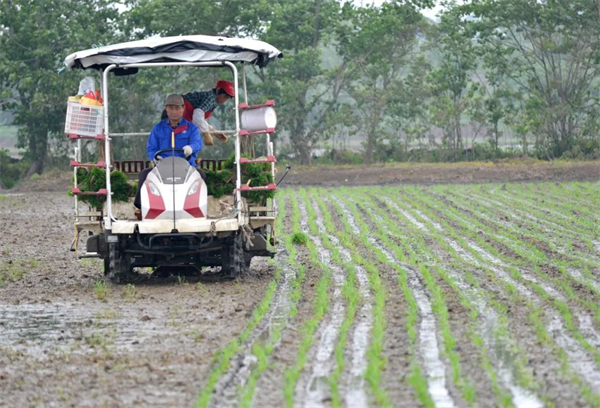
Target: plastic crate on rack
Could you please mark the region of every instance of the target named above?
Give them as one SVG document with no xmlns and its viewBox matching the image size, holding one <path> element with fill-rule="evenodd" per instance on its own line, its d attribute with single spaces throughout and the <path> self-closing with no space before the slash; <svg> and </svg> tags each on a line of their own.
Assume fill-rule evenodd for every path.
<svg viewBox="0 0 600 408">
<path fill-rule="evenodd" d="M 104 106 L 98 106 L 81 104 L 77 102 L 69 101 L 68 106 L 65 124 L 65 133 L 86 136 L 96 136 L 103 133 L 104 117 L 103 119 Z"/>
</svg>

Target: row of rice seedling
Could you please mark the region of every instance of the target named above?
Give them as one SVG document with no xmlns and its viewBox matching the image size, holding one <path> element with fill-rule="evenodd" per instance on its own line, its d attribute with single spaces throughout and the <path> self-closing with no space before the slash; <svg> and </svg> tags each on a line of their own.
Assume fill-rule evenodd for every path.
<svg viewBox="0 0 600 408">
<path fill-rule="evenodd" d="M 320 324 L 315 334 L 318 339 L 314 344 L 309 353 L 312 357 L 298 383 L 296 389 L 297 400 L 303 401 L 304 405 L 318 407 L 323 406 L 323 401 L 330 395 L 334 403 L 339 406 L 340 398 L 338 383 L 332 381 L 331 377 L 336 371 L 337 362 L 333 355 L 338 348 L 339 339 L 343 340 L 342 351 L 345 344 L 348 317 L 346 313 L 348 300 L 344 292 L 348 290 L 347 283 L 348 272 L 341 265 L 339 250 L 333 246 L 326 234 L 322 234 L 317 218 L 316 211 L 306 197 L 306 191 L 302 189 L 298 195 L 298 200 L 301 211 L 311 223 L 316 225 L 317 233 L 311 228 L 311 238 L 314 242 L 319 253 L 321 261 L 330 268 L 332 277 L 329 301 L 330 307 Z M 354 311 L 354 307 L 350 307 L 350 314 Z M 352 285 L 354 282 L 354 275 L 352 275 Z"/>
<path fill-rule="evenodd" d="M 275 295 L 278 284 L 281 278 L 281 268 L 276 266 L 276 272 L 274 277 L 271 281 L 263 299 L 254 310 L 251 318 L 247 325 L 239 337 L 234 339 L 220 350 L 216 352 L 213 358 L 213 367 L 204 386 L 201 390 L 196 403 L 196 407 L 206 407 L 210 404 L 214 394 L 215 386 L 229 368 L 232 358 L 237 354 L 253 332 L 266 316 Z M 279 208 L 285 215 L 285 208 L 282 201 L 279 201 Z M 281 227 L 281 220 L 279 224 Z"/>
<path fill-rule="evenodd" d="M 552 247 L 561 248 L 557 251 L 569 257 L 576 267 L 583 267 L 587 266 L 598 267 L 598 262 L 593 260 L 594 256 L 587 252 L 581 254 L 575 259 L 570 252 L 574 252 L 573 241 L 586 240 L 590 242 L 598 230 L 596 224 L 581 227 L 576 225 L 583 218 L 564 215 L 560 212 L 550 213 L 538 210 L 535 202 L 508 197 L 505 193 L 501 195 L 485 193 L 474 196 L 479 202 L 491 199 L 494 204 L 492 208 L 501 209 L 512 218 L 517 220 L 524 225 L 519 229 L 522 234 L 529 235 L 536 232 L 543 234 L 545 239 L 542 243 L 548 242 Z M 510 190 L 516 194 L 522 189 L 515 187 Z M 560 251 L 565 248 L 569 252 Z"/>
<path fill-rule="evenodd" d="M 349 261 L 347 253 L 342 254 L 342 248 L 336 238 L 328 234 L 326 224 L 331 228 L 331 218 L 323 216 L 321 209 L 309 199 L 312 194 L 301 188 L 299 195 L 308 211 L 308 216 L 316 222 L 320 239 L 323 245 L 326 255 L 330 260 L 335 271 L 334 279 L 336 283 L 331 302 L 335 304 L 334 309 L 345 310 L 342 322 L 335 318 L 335 312 L 330 316 L 328 324 L 324 327 L 324 331 L 331 337 L 336 337 L 333 352 L 333 362 L 329 350 L 331 341 L 321 341 L 316 352 L 317 364 L 313 369 L 313 380 L 316 375 L 328 375 L 328 383 L 331 393 L 332 405 L 339 408 L 342 404 L 342 399 L 340 393 L 340 385 L 344 386 L 342 382 L 342 374 L 346 365 L 344 354 L 350 329 L 353 325 L 359 300 L 359 293 L 356 287 L 356 267 Z M 316 402 L 309 399 L 304 404 L 317 405 L 323 400 Z M 361 396 L 366 403 L 366 395 L 361 395 Z M 345 304 L 344 308 L 340 306 L 343 300 Z M 344 399 L 348 402 L 348 398 Z"/>
<path fill-rule="evenodd" d="M 304 294 L 312 297 L 308 316 L 293 324 L 299 328 L 293 360 L 285 363 L 282 391 L 286 406 L 327 406 L 394 406 L 382 381 L 385 371 L 386 291 L 381 271 L 396 271 L 397 293 L 405 302 L 406 351 L 410 365 L 407 379 L 422 407 L 490 404 L 505 407 L 530 407 L 553 406 L 556 394 L 545 386 L 543 379 L 528 365 L 529 355 L 517 340 L 529 335 L 550 352 L 548 357 L 561 364 L 555 375 L 569 382 L 587 404 L 600 407 L 600 395 L 594 389 L 600 385 L 600 337 L 594 326 L 600 323 L 600 308 L 598 301 L 597 274 L 600 258 L 596 253 L 599 233 L 596 206 L 588 201 L 599 194 L 583 183 L 568 185 L 573 194 L 565 197 L 556 186 L 489 185 L 468 187 L 327 189 L 283 190 L 277 199 L 280 209 L 276 229 L 280 235 L 280 255 L 274 262 L 275 276 L 241 335 L 215 354 L 213 368 L 197 402 L 198 407 L 235 405 L 245 407 L 254 406 L 258 381 L 276 363 L 271 359 Z M 237 402 L 212 397 L 218 383 L 226 380 L 233 360 L 239 353 L 251 355 L 253 362 L 240 388 L 234 390 Z M 523 310 L 531 329 L 517 335 L 512 331 L 515 308 Z M 308 271 L 320 274 L 314 287 L 303 286 Z M 263 335 L 255 335 L 269 325 L 276 313 L 278 321 Z M 307 266 L 299 262 L 297 245 L 308 259 Z M 282 298 L 288 299 L 285 307 L 277 306 Z M 584 287 L 589 295 L 581 296 Z"/>
<path fill-rule="evenodd" d="M 586 354 L 576 346 L 576 342 L 581 343 L 590 353 L 595 354 L 586 340 L 577 332 L 577 328 L 571 324 L 572 320 L 569 310 L 555 300 L 553 304 L 559 311 L 570 330 L 575 333 L 576 340 L 566 335 L 563 328 L 563 323 L 541 307 L 540 300 L 533 302 L 528 299 L 528 306 L 532 311 L 529 317 L 534 317 L 533 322 L 537 329 L 541 340 L 552 344 L 547 328 L 538 319 L 543 316 L 552 323 L 553 333 L 561 333 L 555 340 L 561 345 L 556 351 L 566 365 L 568 360 L 587 381 L 588 386 L 575 374 L 573 378 L 581 387 L 583 393 L 589 401 L 596 403 L 597 396 L 590 392 L 589 383 L 596 384 L 596 370 L 585 361 L 579 362 L 581 356 Z M 429 207 L 437 213 L 433 217 L 445 223 L 445 227 L 452 231 L 453 227 L 446 222 L 446 218 L 451 218 L 456 225 L 458 233 L 451 233 L 464 250 L 483 265 L 490 262 L 490 252 L 494 261 L 517 264 L 523 264 L 523 262 L 500 254 L 493 245 L 487 243 L 479 234 L 483 233 L 492 238 L 496 237 L 495 231 L 484 225 L 474 225 L 478 223 L 457 211 L 434 195 L 428 194 L 422 197 L 417 193 L 410 198 L 416 198 L 425 207 Z M 487 268 L 491 275 L 508 273 L 504 280 L 509 293 L 519 292 L 520 295 L 529 298 L 534 294 L 527 287 L 532 288 L 545 303 L 550 301 L 549 296 L 539 284 L 524 279 L 519 269 L 513 266 L 505 267 L 492 266 Z M 483 258 L 481 248 L 475 250 L 473 241 L 485 249 L 486 259 Z M 467 243 L 462 237 L 463 235 L 468 237 L 472 242 Z"/>
<path fill-rule="evenodd" d="M 275 227 L 285 252 L 280 248 L 279 254 L 287 252 L 287 259 L 276 258 L 274 262 L 277 268 L 283 269 L 286 280 L 279 288 L 278 295 L 279 307 L 274 309 L 270 320 L 269 335 L 266 340 L 255 342 L 252 347 L 252 351 L 258 362 L 251 372 L 246 383 L 240 391 L 239 407 L 251 407 L 258 380 L 271 363 L 270 358 L 272 353 L 277 346 L 281 338 L 282 331 L 286 326 L 287 322 L 297 314 L 297 304 L 301 296 L 301 287 L 306 275 L 306 266 L 298 262 L 296 245 L 294 238 L 300 236 L 301 215 L 298 206 L 293 203 L 289 226 L 284 225 L 283 220 L 286 219 L 287 212 L 285 204 L 279 207 L 278 216 Z M 292 198 L 288 195 L 284 195 L 280 198 L 284 204 Z"/>
<path fill-rule="evenodd" d="M 496 371 L 491 362 L 485 344 L 489 347 L 490 343 L 494 342 L 494 352 L 499 348 L 499 342 L 492 336 L 500 333 L 496 326 L 498 318 L 488 306 L 481 306 L 483 298 L 480 293 L 472 293 L 468 283 L 461 276 L 444 264 L 432 250 L 425 244 L 424 237 L 429 234 L 428 226 L 416 220 L 416 218 L 404 211 L 399 214 L 395 214 L 399 209 L 392 200 L 384 200 L 391 211 L 387 211 L 377 204 L 369 194 L 373 189 L 369 189 L 357 197 L 364 210 L 384 228 L 385 233 L 379 236 L 388 247 L 399 245 L 409 253 L 410 257 L 428 265 L 431 270 L 453 289 L 455 293 L 450 295 L 452 297 L 457 296 L 462 306 L 469 310 L 470 322 L 469 332 L 471 341 L 474 347 L 479 350 L 482 367 L 487 373 L 500 406 L 511 406 L 511 397 L 506 390 L 499 386 Z M 504 383 L 509 386 L 517 398 L 527 401 L 528 406 L 541 406 L 529 392 L 520 388 L 509 379 L 504 378 Z M 479 331 L 481 324 L 479 315 L 485 311 L 488 319 L 483 321 L 489 330 L 494 330 L 495 333 L 488 333 L 484 337 Z M 501 372 L 504 377 L 512 375 L 507 369 Z M 392 214 L 400 216 L 394 219 Z"/>
<path fill-rule="evenodd" d="M 542 217 L 548 221 L 552 219 L 546 217 L 547 214 L 560 220 L 564 218 L 568 220 L 565 227 L 574 227 L 594 232 L 599 230 L 594 220 L 597 215 L 598 208 L 591 209 L 589 199 L 585 198 L 579 198 L 575 196 L 566 196 L 564 189 L 561 194 L 557 195 L 556 184 L 552 183 L 544 183 L 539 185 L 518 185 L 510 189 L 511 196 L 524 201 L 529 206 L 533 205 L 533 209 L 540 213 Z"/>
<path fill-rule="evenodd" d="M 392 267 L 401 275 L 400 282 L 403 292 L 408 296 L 407 301 L 414 309 L 408 312 L 414 314 L 409 320 L 412 324 L 409 335 L 417 351 L 413 360 L 411 384 L 424 404 L 431 406 L 454 406 L 453 399 L 450 395 L 446 383 L 445 366 L 440 357 L 440 353 L 449 359 L 452 375 L 452 379 L 461 392 L 461 396 L 470 404 L 475 399 L 475 392 L 468 378 L 462 374 L 459 355 L 456 351 L 456 341 L 451 331 L 447 315 L 447 309 L 440 290 L 425 266 L 412 264 L 399 247 L 387 248 L 380 246 L 374 239 L 371 228 L 362 220 L 361 213 L 348 197 L 352 192 L 343 189 L 333 192 L 340 210 L 353 219 L 359 227 L 364 245 L 376 253 L 380 262 Z M 443 339 L 441 347 L 438 346 L 437 335 L 438 324 Z M 415 328 L 419 316 L 422 324 Z M 421 363 L 425 369 L 425 376 L 421 371 Z"/>
<path fill-rule="evenodd" d="M 384 310 L 386 298 L 386 293 L 380 277 L 378 268 L 372 261 L 362 256 L 359 249 L 361 242 L 356 237 L 352 223 L 345 214 L 341 214 L 341 225 L 335 225 L 331 215 L 332 208 L 337 208 L 331 201 L 321 198 L 328 195 L 322 190 L 316 190 L 313 197 L 323 215 L 324 224 L 331 237 L 337 239 L 341 245 L 342 249 L 350 259 L 346 258 L 346 263 L 356 271 L 360 271 L 364 269 L 373 298 L 372 309 L 372 316 L 369 323 L 370 329 L 370 340 L 366 346 L 367 363 L 363 370 L 361 362 L 354 363 L 359 372 L 354 371 L 353 377 L 359 375 L 364 376 L 369 384 L 371 393 L 374 399 L 379 406 L 387 407 L 392 405 L 389 398 L 381 385 L 381 377 L 385 363 L 382 352 L 385 328 L 385 315 Z M 363 299 L 370 298 L 371 294 L 366 295 L 363 290 Z M 358 326 L 355 333 L 361 331 Z M 348 381 L 352 387 L 351 377 Z M 370 305 L 366 304 L 368 312 Z"/>
<path fill-rule="evenodd" d="M 547 244 L 553 247 L 552 239 L 558 239 L 546 237 L 561 237 L 561 230 L 546 230 L 539 232 L 533 232 L 535 227 L 535 222 L 529 223 L 518 218 L 514 221 L 502 221 L 498 220 L 498 213 L 502 214 L 505 210 L 483 205 L 481 206 L 472 206 L 470 202 L 462 195 L 454 195 L 450 194 L 453 204 L 462 211 L 470 212 L 474 215 L 475 221 L 479 220 L 483 223 L 493 226 L 495 232 L 502 230 L 516 231 L 522 237 Z M 536 269 L 547 264 L 552 268 L 556 268 L 560 273 L 570 279 L 572 284 L 576 286 L 584 285 L 591 291 L 598 294 L 596 282 L 590 272 L 589 264 L 587 261 L 590 257 L 583 254 L 574 255 L 565 253 L 559 249 L 554 248 L 555 252 L 563 259 L 556 259 L 552 253 L 548 254 L 548 258 L 533 257 L 529 262 L 523 262 L 524 267 L 530 264 Z M 541 279 L 550 279 L 551 277 L 547 274 L 543 274 Z M 581 264 L 582 259 L 587 262 Z"/>
<path fill-rule="evenodd" d="M 499 405 L 511 407 L 512 400 L 517 407 L 525 406 L 529 407 L 542 406 L 534 394 L 537 387 L 525 365 L 525 359 L 522 352 L 508 331 L 509 321 L 505 307 L 501 307 L 493 298 L 493 294 L 482 289 L 470 270 L 472 268 L 456 250 L 457 244 L 441 234 L 445 229 L 439 224 L 432 221 L 419 211 L 399 200 L 393 201 L 389 200 L 378 191 L 366 190 L 360 199 L 380 217 L 385 225 L 395 226 L 400 225 L 403 229 L 395 228 L 397 232 L 389 231 L 389 235 L 402 245 L 412 248 L 411 252 L 428 263 L 435 266 L 434 270 L 454 291 L 453 296 L 457 296 L 464 308 L 469 309 L 471 340 L 480 351 L 481 363 L 490 380 Z M 445 251 L 451 259 L 443 258 L 424 242 L 426 237 L 434 238 L 441 249 Z M 386 211 L 375 202 L 379 199 L 386 204 Z M 514 382 L 513 373 L 515 371 L 518 383 Z M 407 237 L 412 237 L 411 242 L 407 242 Z M 512 397 L 505 390 L 510 390 Z M 500 387 L 499 380 L 505 388 Z"/>
<path fill-rule="evenodd" d="M 294 364 L 285 370 L 284 389 L 283 389 L 285 401 L 287 407 L 293 407 L 295 403 L 295 398 L 296 390 L 300 376 L 307 363 L 308 353 L 314 343 L 315 338 L 315 334 L 327 312 L 330 306 L 330 301 L 328 293 L 331 285 L 332 271 L 330 267 L 321 260 L 319 250 L 315 242 L 315 237 L 318 236 L 318 229 L 314 219 L 308 219 L 306 214 L 302 214 L 301 231 L 307 236 L 306 245 L 309 251 L 309 260 L 316 269 L 321 271 L 322 275 L 315 287 L 315 296 L 312 307 L 312 314 L 304 323 L 300 331 L 301 335 L 300 344 Z M 299 208 L 299 211 L 306 208 L 300 206 L 297 200 L 292 199 L 293 206 Z"/>
<path fill-rule="evenodd" d="M 517 261 L 513 258 L 507 257 L 506 261 L 517 266 L 522 266 L 532 270 L 536 277 L 524 276 L 529 280 L 540 284 L 556 301 L 561 302 L 558 307 L 565 308 L 563 293 L 572 301 L 578 303 L 592 311 L 596 318 L 600 318 L 600 307 L 588 298 L 579 296 L 574 292 L 573 286 L 585 285 L 592 293 L 599 294 L 592 281 L 585 279 L 580 279 L 577 275 L 566 272 L 577 264 L 577 260 L 555 260 L 550 253 L 544 258 L 533 258 L 531 266 L 528 262 Z M 462 196 L 458 197 L 448 194 L 453 203 L 458 209 L 473 215 L 470 219 L 476 222 L 478 218 L 483 226 L 493 229 L 495 234 L 504 229 L 517 231 L 514 235 L 525 236 L 531 236 L 536 240 L 543 242 L 544 237 L 529 233 L 516 225 L 512 228 L 498 223 L 493 216 L 497 211 L 488 208 L 484 209 L 480 206 L 474 206 L 467 204 Z M 556 268 L 559 273 L 559 277 L 553 277 L 541 270 L 546 265 Z M 552 231 L 551 234 L 558 235 L 561 231 Z M 562 291 L 558 292 L 554 287 L 560 287 Z M 518 241 L 512 245 L 518 245 Z M 525 268 L 520 270 L 524 272 Z"/>
<path fill-rule="evenodd" d="M 460 203 L 460 200 L 455 200 L 452 204 L 459 204 L 458 209 L 462 208 L 463 224 L 473 223 L 481 230 L 486 231 L 491 235 L 495 236 L 502 235 L 506 230 L 515 237 L 513 242 L 509 242 L 505 239 L 501 238 L 501 242 L 511 249 L 516 249 L 520 244 L 524 245 L 520 237 L 524 235 L 518 226 L 513 230 L 501 225 L 495 225 L 493 220 L 490 216 L 485 220 L 477 218 L 482 210 L 477 206 Z M 538 255 L 529 251 L 527 260 L 518 259 L 509 255 L 499 253 L 498 256 L 502 261 L 513 265 L 522 267 L 521 271 L 526 279 L 536 283 L 540 283 L 534 277 L 528 276 L 525 273 L 530 270 L 538 273 L 540 278 L 544 280 L 552 279 L 546 274 L 540 274 L 540 267 L 555 264 L 552 254 L 544 254 Z M 545 284 L 545 288 L 550 292 L 557 293 L 555 289 Z M 579 298 L 573 300 L 586 302 L 588 300 Z M 594 309 L 598 307 L 588 303 L 588 306 Z M 471 217 L 466 216 L 465 213 L 471 213 Z M 579 282 L 574 281 L 574 283 L 579 284 Z M 558 234 L 559 230 L 554 232 Z M 556 265 L 560 269 L 560 265 Z"/>
<path fill-rule="evenodd" d="M 555 196 L 543 197 L 543 199 L 537 199 L 534 194 L 527 191 L 523 188 L 514 188 L 514 195 L 522 197 L 525 208 L 539 206 L 538 201 L 544 201 L 541 205 L 545 210 L 535 212 L 536 218 L 532 223 L 539 229 L 538 225 L 547 224 L 554 225 L 558 228 L 545 229 L 541 233 L 551 245 L 561 248 L 558 252 L 568 260 L 571 268 L 587 269 L 591 268 L 596 269 L 600 268 L 600 251 L 596 251 L 594 243 L 598 241 L 600 230 L 598 215 L 600 210 L 589 210 L 586 206 L 586 200 L 570 200 L 562 203 Z M 596 287 L 600 286 L 596 280 Z M 555 233 L 559 229 L 560 234 Z"/>
</svg>

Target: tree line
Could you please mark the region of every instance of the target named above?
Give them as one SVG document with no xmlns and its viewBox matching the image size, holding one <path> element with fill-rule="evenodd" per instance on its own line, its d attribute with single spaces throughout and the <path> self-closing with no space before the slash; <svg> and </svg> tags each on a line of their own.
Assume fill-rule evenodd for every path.
<svg viewBox="0 0 600 408">
<path fill-rule="evenodd" d="M 544 159 L 600 157 L 599 117 L 600 3 L 596 0 L 499 0 L 443 1 L 446 8 L 435 22 L 425 18 L 420 11 L 436 6 L 433 0 L 396 0 L 374 6 L 339 0 L 229 0 L 225 1 L 129 0 L 115 1 L 51 0 L 5 0 L 0 3 L 0 108 L 12 112 L 29 174 L 41 173 L 52 155 L 61 154 L 66 98 L 76 92 L 79 80 L 90 73 L 65 71 L 62 62 L 67 54 L 78 50 L 157 35 L 164 36 L 199 34 L 250 37 L 267 41 L 281 50 L 285 57 L 262 70 L 250 67 L 250 102 L 276 99 L 278 116 L 277 149 L 303 164 L 310 164 L 315 147 L 334 146 L 339 157 L 367 163 L 394 160 L 459 160 L 467 149 L 489 159 L 514 152 Z M 123 91 L 112 93 L 115 129 L 132 131 L 147 130 L 156 120 L 162 96 L 172 90 L 183 92 L 210 86 L 225 70 L 197 73 L 179 69 L 149 71 L 114 81 Z M 356 135 L 363 140 L 359 153 L 346 153 L 339 141 Z M 122 140 L 120 154 L 143 154 L 143 142 Z M 511 140 L 512 151 L 500 145 L 503 137 Z M 214 115 L 226 123 L 227 115 L 223 112 Z M 220 146 L 214 154 L 227 152 L 228 146 Z M 6 151 L 0 159 L 6 161 Z"/>
</svg>

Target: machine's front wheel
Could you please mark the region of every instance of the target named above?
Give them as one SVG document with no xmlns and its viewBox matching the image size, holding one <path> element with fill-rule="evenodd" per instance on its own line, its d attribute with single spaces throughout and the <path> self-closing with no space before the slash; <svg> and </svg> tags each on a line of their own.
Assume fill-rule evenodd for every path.
<svg viewBox="0 0 600 408">
<path fill-rule="evenodd" d="M 247 273 L 249 264 L 246 262 L 244 248 L 242 232 L 237 232 L 230 243 L 223 248 L 222 257 L 223 262 L 222 267 L 222 272 L 224 276 L 231 279 L 235 279 L 244 275 Z"/>
<path fill-rule="evenodd" d="M 104 265 L 105 275 L 114 283 L 125 283 L 132 273 L 132 268 L 128 257 L 123 253 L 119 249 L 118 243 L 109 243 L 108 257 L 104 259 Z"/>
</svg>

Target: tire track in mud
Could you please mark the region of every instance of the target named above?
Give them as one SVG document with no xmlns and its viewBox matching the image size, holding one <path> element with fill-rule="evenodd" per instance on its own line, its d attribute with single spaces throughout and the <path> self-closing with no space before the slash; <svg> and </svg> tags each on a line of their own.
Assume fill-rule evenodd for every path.
<svg viewBox="0 0 600 408">
<path fill-rule="evenodd" d="M 367 274 L 364 268 L 359 265 L 355 265 L 356 277 L 358 281 L 358 288 L 359 294 L 363 300 L 363 304 L 358 315 L 352 337 L 353 339 L 351 350 L 351 363 L 349 369 L 349 375 L 345 382 L 345 399 L 347 407 L 365 408 L 369 406 L 368 401 L 367 394 L 365 390 L 365 375 L 368 364 L 366 354 L 369 342 L 369 335 L 372 325 L 372 302 Z M 328 235 L 330 241 L 339 248 L 340 253 L 344 262 L 352 262 L 352 258 L 349 252 L 332 233 Z M 316 223 L 319 230 L 322 234 L 329 234 L 322 220 L 323 216 L 318 205 L 313 199 L 311 203 L 317 215 Z"/>
<path fill-rule="evenodd" d="M 448 275 L 479 312 L 478 317 L 482 325 L 479 330 L 487 350 L 492 356 L 496 370 L 499 374 L 503 385 L 512 394 L 513 402 L 516 408 L 535 408 L 544 406 L 543 402 L 532 392 L 519 386 L 513 377 L 514 367 L 513 362 L 518 356 L 512 351 L 514 343 L 511 339 L 500 338 L 495 334 L 499 319 L 498 315 L 485 301 L 484 294 L 466 282 L 461 274 L 456 270 L 440 265 L 446 271 Z M 388 200 L 388 206 L 400 213 L 422 233 L 431 235 L 431 230 L 424 224 L 411 215 L 409 211 L 401 209 L 394 201 Z M 429 220 L 423 213 L 415 209 L 414 212 L 427 223 L 440 232 L 444 231 L 442 226 Z M 448 238 L 444 238 L 453 249 L 461 250 L 458 243 Z M 382 227 L 387 230 L 386 226 Z"/>
<path fill-rule="evenodd" d="M 220 377 L 214 389 L 214 394 L 209 405 L 217 408 L 226 407 L 239 407 L 240 389 L 246 385 L 252 373 L 257 367 L 260 359 L 253 352 L 253 346 L 258 342 L 268 342 L 272 340 L 273 333 L 283 328 L 286 324 L 293 305 L 290 298 L 292 290 L 291 282 L 295 279 L 298 272 L 287 263 L 287 252 L 281 244 L 277 246 L 276 263 L 281 269 L 280 279 L 277 285 L 276 295 L 265 318 L 249 335 L 237 354 L 230 360 L 227 372 Z"/>
<path fill-rule="evenodd" d="M 243 349 L 233 358 L 226 373 L 222 375 L 215 387 L 215 393 L 210 405 L 218 408 L 225 407 L 251 406 L 253 404 L 256 382 L 266 367 L 274 349 L 280 346 L 281 340 L 281 331 L 287 326 L 298 300 L 292 300 L 294 286 L 299 277 L 299 270 L 292 265 L 291 254 L 283 244 L 287 237 L 283 229 L 283 223 L 280 218 L 276 226 L 280 230 L 281 236 L 278 243 L 274 263 L 281 271 L 274 298 L 267 313 L 261 324 L 252 331 L 243 345 Z M 281 209 L 281 216 L 285 216 L 285 208 Z M 255 347 L 260 344 L 265 344 L 265 348 Z M 298 256 L 297 252 L 293 261 L 297 261 Z M 282 198 L 281 205 L 286 206 Z M 261 353 L 258 357 L 256 352 Z"/>
<path fill-rule="evenodd" d="M 566 353 L 567 359 L 570 365 L 577 374 L 594 389 L 600 388 L 600 374 L 594 361 L 582 347 L 578 341 L 571 336 L 565 328 L 561 318 L 556 314 L 545 308 L 542 301 L 537 294 L 522 283 L 512 278 L 511 274 L 501 267 L 491 266 L 486 265 L 480 262 L 471 256 L 467 256 L 465 260 L 477 267 L 488 269 L 504 282 L 513 286 L 524 299 L 527 299 L 542 310 L 547 324 L 547 329 L 550 334 L 559 347 Z M 432 204 L 430 199 L 425 205 L 430 205 L 440 212 L 440 209 Z M 465 252 L 462 249 L 459 255 L 463 256 Z M 503 261 L 497 260 L 498 263 Z"/>
<path fill-rule="evenodd" d="M 333 354 L 337 337 L 344 319 L 345 307 L 342 295 L 342 289 L 346 276 L 344 269 L 333 262 L 330 251 L 324 247 L 319 237 L 311 234 L 307 221 L 301 224 L 302 231 L 311 237 L 321 257 L 321 262 L 329 267 L 332 272 L 333 289 L 332 298 L 333 304 L 331 310 L 322 321 L 315 335 L 319 337 L 318 343 L 312 346 L 309 352 L 311 364 L 307 366 L 296 384 L 295 400 L 300 402 L 303 406 L 312 408 L 325 407 L 324 402 L 328 397 L 329 387 L 328 378 L 331 374 L 335 365 Z M 309 220 L 304 200 L 298 199 L 302 220 Z"/>
<path fill-rule="evenodd" d="M 418 334 L 419 340 L 419 352 L 426 372 L 428 392 L 433 400 L 435 407 L 442 408 L 450 408 L 455 406 L 454 402 L 446 386 L 446 377 L 445 366 L 442 362 L 440 356 L 440 350 L 437 339 L 437 326 L 430 299 L 426 293 L 425 285 L 418 279 L 418 274 L 411 265 L 399 262 L 396 258 L 375 239 L 369 235 L 368 239 L 370 243 L 381 251 L 392 264 L 401 264 L 408 276 L 408 284 L 417 302 L 421 316 L 421 321 Z M 355 221 L 352 213 L 341 200 L 337 202 L 342 210 L 355 234 L 360 235 L 360 230 Z"/>
</svg>

